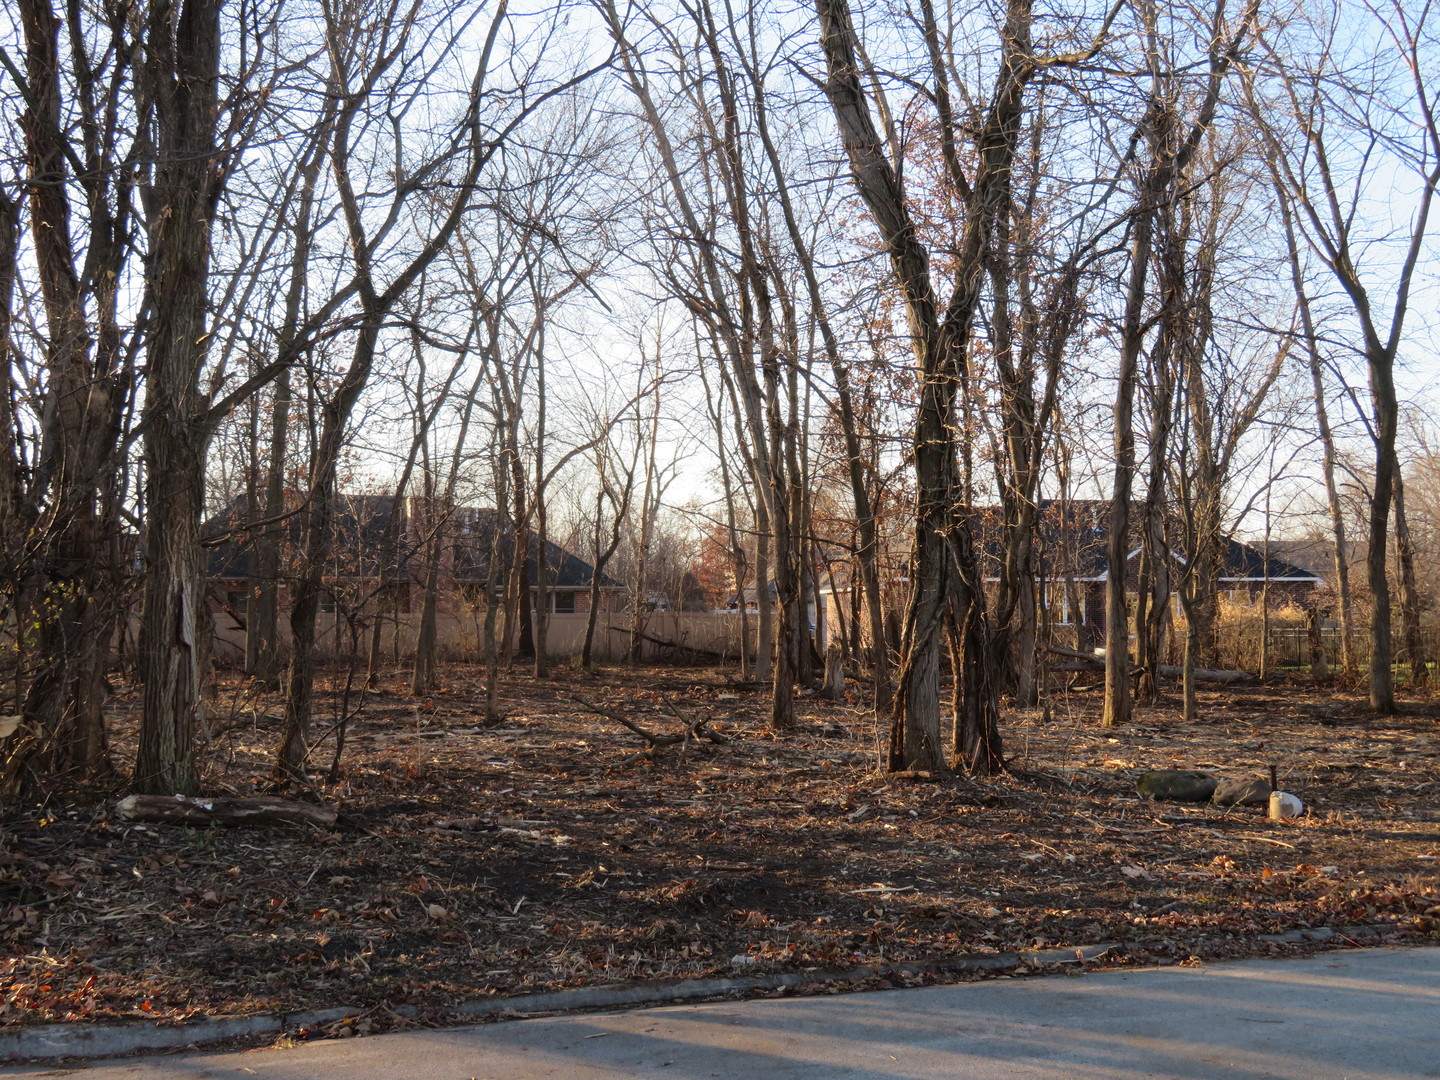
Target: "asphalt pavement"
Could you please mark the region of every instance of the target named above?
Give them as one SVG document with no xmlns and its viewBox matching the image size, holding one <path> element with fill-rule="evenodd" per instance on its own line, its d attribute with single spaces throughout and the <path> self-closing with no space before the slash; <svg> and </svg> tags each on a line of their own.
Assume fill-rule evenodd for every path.
<svg viewBox="0 0 1440 1080">
<path fill-rule="evenodd" d="M 1334 951 L 1305 958 L 1233 962 L 1190 968 L 1100 971 L 1077 977 L 995 979 L 955 986 L 801 998 L 736 1001 L 527 1020 L 319 1042 L 290 1048 L 132 1059 L 70 1070 L 52 1066 L 0 1070 L 0 1075 L 78 1076 L 90 1080 L 602 1080 L 625 1078 L 759 1080 L 1001 1080 L 1279 1078 L 1290 1080 L 1382 1080 L 1440 1076 L 1440 948 Z"/>
</svg>

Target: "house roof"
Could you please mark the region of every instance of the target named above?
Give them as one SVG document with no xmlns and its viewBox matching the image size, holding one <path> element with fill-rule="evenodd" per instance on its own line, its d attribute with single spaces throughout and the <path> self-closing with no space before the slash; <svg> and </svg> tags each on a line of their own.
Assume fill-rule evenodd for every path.
<svg viewBox="0 0 1440 1080">
<path fill-rule="evenodd" d="M 1323 582 L 1323 577 L 1277 556 L 1272 552 L 1268 558 L 1263 551 L 1251 545 L 1227 537 L 1227 547 L 1222 559 L 1221 579 L 1288 581 Z"/>
<path fill-rule="evenodd" d="M 1335 547 L 1333 537 L 1319 534 L 1306 537 L 1275 539 L 1269 542 L 1268 549 L 1271 556 L 1282 560 L 1318 577 L 1323 578 L 1333 573 L 1335 562 Z M 1348 540 L 1346 547 L 1346 565 L 1353 565 L 1363 559 L 1363 544 Z"/>
<path fill-rule="evenodd" d="M 1107 555 L 1110 503 L 1100 500 L 1042 500 L 1038 507 L 1037 534 L 1041 571 L 1050 581 L 1070 576 L 1078 580 L 1104 581 L 1108 576 Z M 1221 555 L 1220 579 L 1236 581 L 1287 581 L 1323 584 L 1323 578 L 1274 555 L 1267 559 L 1261 550 L 1227 536 Z M 986 579 L 998 579 L 1004 552 L 1005 533 L 1000 507 L 977 508 L 974 513 L 978 526 L 976 542 Z M 1138 504 L 1132 509 L 1128 559 L 1137 559 L 1141 545 L 1139 523 L 1141 508 Z"/>
<path fill-rule="evenodd" d="M 501 574 L 513 563 L 515 534 L 495 508 L 467 507 L 435 508 L 434 521 L 426 520 L 425 503 L 417 498 L 404 500 L 399 511 L 408 518 L 401 525 L 397 552 L 393 555 L 392 573 L 418 575 L 423 569 L 421 550 L 424 539 L 435 529 L 441 530 L 446 573 L 453 580 L 472 584 L 486 581 L 492 550 L 499 561 Z M 395 498 L 387 495 L 340 495 L 334 505 L 331 577 L 374 578 L 380 575 L 386 538 L 395 508 Z M 207 572 L 211 578 L 244 579 L 253 575 L 254 539 L 267 528 L 282 532 L 282 566 L 295 560 L 304 514 L 297 512 L 280 521 L 250 526 L 241 499 L 201 525 L 208 549 Z M 544 545 L 544 564 L 550 572 L 549 587 L 564 590 L 591 588 L 594 567 L 548 539 Z M 542 547 L 537 533 L 526 529 L 529 544 L 528 575 L 531 588 L 537 586 Z M 622 584 L 603 572 L 600 578 L 601 588 L 620 588 Z"/>
</svg>

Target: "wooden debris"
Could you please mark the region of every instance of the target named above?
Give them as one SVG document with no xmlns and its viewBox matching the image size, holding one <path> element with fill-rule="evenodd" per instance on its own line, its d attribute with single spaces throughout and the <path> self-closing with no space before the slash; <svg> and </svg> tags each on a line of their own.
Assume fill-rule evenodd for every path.
<svg viewBox="0 0 1440 1080">
<path fill-rule="evenodd" d="M 1105 667 L 1105 660 L 1102 654 L 1085 652 L 1051 644 L 1047 649 L 1052 653 L 1070 658 L 1076 662 L 1065 665 L 1054 665 L 1053 670 L 1088 671 L 1102 672 Z M 1254 680 L 1254 674 L 1241 670 L 1217 670 L 1196 668 L 1193 673 L 1197 681 L 1230 685 Z M 1164 678 L 1179 679 L 1183 677 L 1183 667 L 1162 664 L 1156 666 L 1157 673 Z M 1132 674 L 1137 667 L 1133 664 L 1129 664 Z"/>
<path fill-rule="evenodd" d="M 331 808 L 271 796 L 203 798 L 179 795 L 169 796 L 131 795 L 116 803 L 116 816 L 119 820 L 191 825 L 219 825 L 226 826 L 296 824 L 332 827 L 337 819 L 337 812 Z"/>
<path fill-rule="evenodd" d="M 616 626 L 612 624 L 607 627 L 611 631 L 629 636 L 637 636 L 641 639 L 655 645 L 721 661 L 728 661 L 732 659 L 731 655 L 724 652 L 682 642 L 671 641 L 643 632 L 637 634 L 632 628 Z"/>
<path fill-rule="evenodd" d="M 686 725 L 684 732 L 678 734 L 652 733 L 621 714 L 595 704 L 577 695 L 571 695 L 571 700 L 595 714 L 617 722 L 645 740 L 651 750 L 665 746 L 684 744 L 703 738 L 718 745 L 730 743 L 728 737 L 708 729 L 709 717 L 704 717 L 688 722 L 667 702 L 667 711 Z"/>
<path fill-rule="evenodd" d="M 1152 770 L 1141 774 L 1136 781 L 1137 794 L 1147 798 L 1185 802 L 1209 802 L 1218 785 L 1218 779 L 1208 774 L 1195 770 Z"/>
</svg>

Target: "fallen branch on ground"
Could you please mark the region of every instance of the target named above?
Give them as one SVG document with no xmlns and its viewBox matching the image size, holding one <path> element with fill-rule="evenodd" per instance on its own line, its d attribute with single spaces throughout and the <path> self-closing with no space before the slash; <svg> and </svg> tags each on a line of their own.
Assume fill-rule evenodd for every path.
<svg viewBox="0 0 1440 1080">
<path fill-rule="evenodd" d="M 732 654 L 686 643 L 669 641 L 643 632 L 637 633 L 632 629 L 609 625 L 607 629 L 614 632 L 633 636 L 637 636 L 643 640 L 659 646 L 687 651 L 696 655 L 709 657 L 720 660 L 732 660 Z"/>
<path fill-rule="evenodd" d="M 679 734 L 651 733 L 625 716 L 595 704 L 577 695 L 570 695 L 570 699 L 595 714 L 619 723 L 646 741 L 651 749 L 684 743 L 702 738 L 717 744 L 726 744 L 730 740 L 717 732 L 707 730 L 708 718 L 702 718 L 688 723 L 670 707 L 666 710 L 686 725 L 685 731 Z"/>
<path fill-rule="evenodd" d="M 336 824 L 337 812 L 330 808 L 270 796 L 202 798 L 179 795 L 170 796 L 130 795 L 116 804 L 116 817 L 123 821 L 137 821 L 176 824 L 237 826 L 246 825 L 305 824 L 328 828 Z"/>
<path fill-rule="evenodd" d="M 708 729 L 709 717 L 690 719 L 667 697 L 662 696 L 663 708 L 668 714 L 685 725 L 687 736 L 691 738 L 704 738 L 718 745 L 726 745 L 731 742 L 730 738 L 719 733 Z"/>
<path fill-rule="evenodd" d="M 1079 663 L 1070 665 L 1055 665 L 1052 670 L 1068 670 L 1103 671 L 1106 665 L 1103 654 L 1089 653 L 1050 644 L 1048 651 L 1057 655 L 1071 658 Z M 1225 684 L 1234 684 L 1248 681 L 1254 678 L 1252 673 L 1241 670 L 1217 670 L 1196 668 L 1193 675 L 1198 681 Z M 1154 669 L 1162 677 L 1174 679 L 1183 678 L 1184 670 L 1180 666 L 1160 664 Z M 1127 666 L 1133 674 L 1136 669 L 1136 665 L 1127 661 Z"/>
</svg>

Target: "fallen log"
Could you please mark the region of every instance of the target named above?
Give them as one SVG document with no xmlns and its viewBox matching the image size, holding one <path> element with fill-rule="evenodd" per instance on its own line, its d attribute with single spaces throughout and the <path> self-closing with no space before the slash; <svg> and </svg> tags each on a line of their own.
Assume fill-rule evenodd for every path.
<svg viewBox="0 0 1440 1080">
<path fill-rule="evenodd" d="M 1070 665 L 1056 665 L 1055 670 L 1078 670 L 1103 671 L 1105 667 L 1103 652 L 1089 653 L 1050 644 L 1048 651 L 1057 655 L 1070 658 L 1084 664 L 1083 668 Z M 1193 675 L 1198 681 L 1225 684 L 1233 684 L 1245 682 L 1255 678 L 1252 673 L 1241 670 L 1221 670 L 1196 668 Z M 1180 666 L 1161 664 L 1155 668 L 1161 677 L 1175 679 L 1183 678 L 1184 670 Z M 1137 666 L 1129 662 L 1128 667 L 1133 671 Z"/>
<path fill-rule="evenodd" d="M 214 825 L 229 826 L 285 824 L 308 825 L 329 828 L 335 824 L 338 815 L 334 809 L 271 796 L 203 798 L 179 795 L 169 796 L 131 795 L 116 803 L 116 816 L 119 820 L 191 825 Z"/>
<path fill-rule="evenodd" d="M 695 645 L 671 641 L 646 633 L 642 632 L 637 635 L 633 629 L 609 625 L 607 629 L 614 632 L 638 637 L 657 646 L 686 651 L 695 655 L 713 658 L 720 660 L 729 660 L 732 656 L 724 652 Z"/>
</svg>

